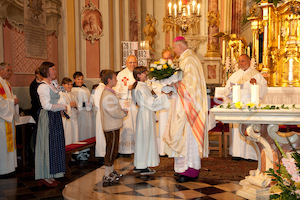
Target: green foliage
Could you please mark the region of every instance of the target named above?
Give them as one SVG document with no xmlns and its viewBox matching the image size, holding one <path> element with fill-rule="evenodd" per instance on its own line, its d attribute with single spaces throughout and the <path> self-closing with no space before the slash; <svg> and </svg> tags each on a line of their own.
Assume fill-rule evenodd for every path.
<svg viewBox="0 0 300 200">
<path fill-rule="evenodd" d="M 148 76 L 150 79 L 155 78 L 156 80 L 160 80 L 168 78 L 172 76 L 176 71 L 180 71 L 180 69 L 174 69 L 170 67 L 167 67 L 169 68 L 159 70 L 156 68 L 154 68 L 152 72 L 151 70 L 148 74 Z"/>
</svg>

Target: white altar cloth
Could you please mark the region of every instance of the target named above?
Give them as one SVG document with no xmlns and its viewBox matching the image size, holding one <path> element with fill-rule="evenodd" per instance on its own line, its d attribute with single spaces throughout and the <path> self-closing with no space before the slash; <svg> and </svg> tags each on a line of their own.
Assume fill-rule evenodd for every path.
<svg viewBox="0 0 300 200">
<path fill-rule="evenodd" d="M 268 87 L 268 91 L 266 96 L 264 100 L 263 99 L 262 104 L 300 104 L 300 87 Z M 226 98 L 224 92 L 225 88 L 223 87 L 216 87 L 215 90 L 215 96 L 216 98 L 220 98 L 220 97 L 224 99 L 224 103 L 226 103 L 230 102 L 228 98 Z"/>
</svg>

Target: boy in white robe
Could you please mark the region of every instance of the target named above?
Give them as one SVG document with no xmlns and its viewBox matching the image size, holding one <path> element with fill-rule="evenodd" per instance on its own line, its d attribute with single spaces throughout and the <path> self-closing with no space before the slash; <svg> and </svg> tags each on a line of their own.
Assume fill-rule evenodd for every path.
<svg viewBox="0 0 300 200">
<path fill-rule="evenodd" d="M 134 165 L 135 167 L 134 172 L 138 172 L 142 175 L 147 175 L 155 173 L 155 170 L 148 168 L 158 166 L 160 160 L 159 158 L 157 142 L 156 133 L 155 111 L 166 109 L 170 106 L 168 98 L 166 94 L 156 97 L 156 98 L 152 96 L 151 92 L 147 86 L 146 80 L 147 80 L 147 67 L 136 67 L 133 71 L 134 78 L 138 81 L 133 86 L 133 98 L 139 107 L 137 116 L 136 139 L 135 144 Z"/>
<path fill-rule="evenodd" d="M 75 72 L 73 75 L 74 80 L 73 87 L 71 91 L 71 92 L 77 99 L 78 103 L 77 105 L 79 113 L 78 115 L 78 119 L 79 141 L 80 141 L 94 137 L 95 137 L 95 133 L 92 121 L 92 104 L 90 101 L 91 94 L 89 90 L 83 83 L 84 82 L 83 75 L 81 72 Z M 79 154 L 78 159 L 83 160 L 87 160 L 88 155 L 89 154 L 85 153 L 80 155 Z M 85 149 L 87 150 L 80 151 L 82 152 L 86 152 L 90 149 Z"/>
<path fill-rule="evenodd" d="M 59 104 L 63 104 L 67 106 L 67 110 L 66 113 L 69 117 L 68 119 L 66 116 L 62 115 L 62 119 L 64 128 L 65 140 L 65 145 L 68 145 L 79 141 L 78 136 L 78 120 L 77 99 L 70 93 L 72 88 L 72 80 L 68 78 L 64 77 L 61 84 L 64 88 L 65 92 L 60 91 L 60 98 L 58 102 Z"/>
</svg>

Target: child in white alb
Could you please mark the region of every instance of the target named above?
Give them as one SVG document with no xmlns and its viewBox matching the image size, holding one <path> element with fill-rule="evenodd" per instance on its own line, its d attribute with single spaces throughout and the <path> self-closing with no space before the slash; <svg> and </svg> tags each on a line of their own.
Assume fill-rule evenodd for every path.
<svg viewBox="0 0 300 200">
<path fill-rule="evenodd" d="M 60 91 L 60 98 L 58 102 L 60 104 L 66 105 L 67 107 L 66 113 L 67 115 L 68 116 L 62 115 L 62 119 L 64 128 L 65 140 L 65 145 L 68 145 L 79 141 L 78 136 L 78 119 L 77 100 L 75 96 L 74 96 L 70 93 L 72 88 L 72 80 L 66 77 L 64 77 L 61 84 L 63 86 L 65 91 Z"/>
<path fill-rule="evenodd" d="M 136 135 L 135 142 L 134 167 L 134 172 L 138 172 L 142 175 L 147 175 L 155 173 L 155 170 L 148 168 L 158 166 L 160 161 L 159 156 L 157 143 L 155 115 L 154 111 L 162 110 L 169 108 L 170 104 L 168 98 L 166 94 L 156 97 L 156 98 L 152 96 L 151 92 L 147 86 L 146 79 L 147 81 L 147 67 L 136 67 L 133 71 L 133 75 L 137 82 L 133 86 L 133 98 L 139 107 L 137 116 Z"/>
</svg>

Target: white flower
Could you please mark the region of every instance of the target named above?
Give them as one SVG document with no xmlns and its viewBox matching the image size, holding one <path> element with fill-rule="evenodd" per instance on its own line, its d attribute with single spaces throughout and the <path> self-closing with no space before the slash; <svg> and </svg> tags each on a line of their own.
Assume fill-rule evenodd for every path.
<svg viewBox="0 0 300 200">
<path fill-rule="evenodd" d="M 174 64 L 173 63 L 169 66 L 173 69 L 175 69 L 176 68 Z"/>
<path fill-rule="evenodd" d="M 157 70 L 161 70 L 162 69 L 162 65 L 158 65 L 157 68 Z"/>
<path fill-rule="evenodd" d="M 173 63 L 171 59 L 168 59 L 168 64 L 170 67 Z"/>
<path fill-rule="evenodd" d="M 150 68 L 153 68 L 153 65 L 155 64 L 151 63 L 150 66 Z"/>
<path fill-rule="evenodd" d="M 154 68 L 157 68 L 157 65 L 155 64 L 154 63 L 152 67 Z"/>
<path fill-rule="evenodd" d="M 160 61 L 159 61 L 161 65 L 162 65 L 166 64 L 166 60 L 164 59 L 160 59 Z"/>
</svg>

